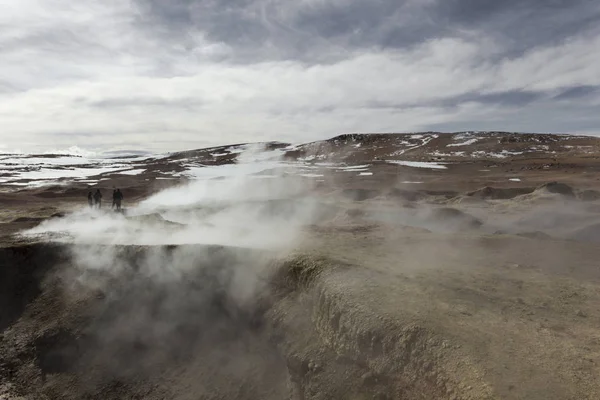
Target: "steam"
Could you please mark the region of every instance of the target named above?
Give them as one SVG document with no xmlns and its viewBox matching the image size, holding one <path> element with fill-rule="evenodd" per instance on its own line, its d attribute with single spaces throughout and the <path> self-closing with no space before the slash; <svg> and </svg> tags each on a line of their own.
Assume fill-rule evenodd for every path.
<svg viewBox="0 0 600 400">
<path fill-rule="evenodd" d="M 131 374 L 157 373 L 163 364 L 184 362 L 189 353 L 203 352 L 206 369 L 212 364 L 220 364 L 219 371 L 228 376 L 239 374 L 241 380 L 254 375 L 246 369 L 264 368 L 274 376 L 285 370 L 266 339 L 256 329 L 261 304 L 269 298 L 268 278 L 274 261 L 296 246 L 306 226 L 318 218 L 318 204 L 312 195 L 311 181 L 288 173 L 295 166 L 283 164 L 279 159 L 280 153 L 248 148 L 240 156 L 236 165 L 223 168 L 203 167 L 203 177 L 181 186 L 164 190 L 129 208 L 124 215 L 107 210 L 82 209 L 63 218 L 49 220 L 24 234 L 43 236 L 68 243 L 73 265 L 60 271 L 65 297 L 74 304 L 85 303 L 96 304 L 97 315 L 87 325 L 85 334 L 93 338 L 94 351 L 89 352 L 85 363 L 98 366 L 95 379 Z M 228 355 L 226 363 L 221 360 L 223 352 Z"/>
<path fill-rule="evenodd" d="M 262 281 L 272 260 L 283 255 L 295 247 L 300 240 L 306 226 L 317 221 L 319 206 L 312 193 L 311 181 L 289 173 L 295 166 L 282 163 L 279 152 L 266 152 L 262 147 L 248 147 L 240 154 L 236 165 L 225 168 L 207 168 L 206 177 L 178 187 L 161 191 L 127 210 L 124 215 L 110 211 L 84 208 L 63 218 L 48 220 L 24 235 L 38 235 L 69 243 L 76 272 L 70 272 L 67 278 L 70 296 L 78 296 L 87 290 L 98 290 L 108 295 L 132 274 L 155 284 L 163 285 L 181 281 L 200 270 L 210 270 L 212 275 L 221 277 L 214 282 L 240 305 L 252 302 L 252 298 L 264 288 Z M 225 247 L 229 256 L 225 264 L 221 255 L 215 258 L 214 247 Z M 224 272 L 228 270 L 226 279 L 221 279 Z M 173 250 L 166 246 L 182 246 Z M 261 178 L 266 172 L 270 178 Z M 146 246 L 143 250 L 133 246 Z"/>
<path fill-rule="evenodd" d="M 219 167 L 201 167 L 207 170 L 205 177 L 183 186 L 163 190 L 128 210 L 125 215 L 105 211 L 83 209 L 61 219 L 48 221 L 25 233 L 29 235 L 52 235 L 80 244 L 133 245 L 171 245 L 196 244 L 234 246 L 268 249 L 280 249 L 294 244 L 304 226 L 314 219 L 316 203 L 310 195 L 311 185 L 309 180 L 293 176 L 287 173 L 293 166 L 283 164 L 277 160 L 278 153 L 272 154 L 260 152 L 253 147 L 240 155 L 238 163 L 227 168 Z M 259 174 L 269 172 L 268 179 Z"/>
</svg>

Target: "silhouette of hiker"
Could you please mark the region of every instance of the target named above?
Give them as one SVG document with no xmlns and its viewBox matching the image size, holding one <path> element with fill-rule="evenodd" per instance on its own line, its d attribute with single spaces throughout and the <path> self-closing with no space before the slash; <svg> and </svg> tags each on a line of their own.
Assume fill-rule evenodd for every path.
<svg viewBox="0 0 600 400">
<path fill-rule="evenodd" d="M 116 189 L 114 196 L 114 200 L 116 204 L 116 208 L 118 212 L 119 211 L 121 210 L 121 203 L 124 197 L 120 189 Z"/>
<path fill-rule="evenodd" d="M 111 209 L 113 209 L 116 205 L 118 195 L 117 194 L 117 189 L 114 189 L 113 191 L 112 202 Z"/>
<path fill-rule="evenodd" d="M 99 189 L 98 188 L 96 192 L 94 195 L 94 202 L 98 209 L 102 208 L 101 207 L 101 203 L 102 195 Z"/>
<path fill-rule="evenodd" d="M 90 208 L 94 207 L 93 206 L 93 195 L 91 191 L 88 194 L 88 203 Z"/>
</svg>

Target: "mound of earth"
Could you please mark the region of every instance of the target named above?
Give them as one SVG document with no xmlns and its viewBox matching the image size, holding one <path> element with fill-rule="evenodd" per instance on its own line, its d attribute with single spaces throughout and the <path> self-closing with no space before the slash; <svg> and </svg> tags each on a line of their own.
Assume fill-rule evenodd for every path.
<svg viewBox="0 0 600 400">
<path fill-rule="evenodd" d="M 461 195 L 449 200 L 449 204 L 459 205 L 463 205 L 467 206 L 472 205 L 480 205 L 484 204 L 485 200 L 485 199 L 481 198 L 481 197 L 465 195 Z"/>
<path fill-rule="evenodd" d="M 577 199 L 575 192 L 572 187 L 566 184 L 553 182 L 542 185 L 538 187 L 531 193 L 522 195 L 515 198 L 515 202 L 519 202 L 542 205 L 547 204 L 566 202 Z"/>
<path fill-rule="evenodd" d="M 572 187 L 566 184 L 557 182 L 551 182 L 541 186 L 536 189 L 536 191 L 543 191 L 549 193 L 555 194 L 559 194 L 566 197 L 574 198 L 575 194 Z"/>
<path fill-rule="evenodd" d="M 496 188 L 487 186 L 483 188 L 467 193 L 467 196 L 480 199 L 493 200 L 504 200 L 516 198 L 516 197 L 534 192 L 536 188 Z"/>
<path fill-rule="evenodd" d="M 447 207 L 440 208 L 435 208 L 432 210 L 429 218 L 433 221 L 438 222 L 456 229 L 472 229 L 481 227 L 483 224 L 481 220 L 465 212 L 455 208 Z"/>
</svg>

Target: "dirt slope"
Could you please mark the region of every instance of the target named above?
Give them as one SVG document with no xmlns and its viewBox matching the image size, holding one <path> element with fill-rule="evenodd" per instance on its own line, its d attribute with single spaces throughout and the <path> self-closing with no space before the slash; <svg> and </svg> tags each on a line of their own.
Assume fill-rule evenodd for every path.
<svg viewBox="0 0 600 400">
<path fill-rule="evenodd" d="M 360 231 L 317 234 L 319 245 L 309 244 L 314 253 L 292 256 L 268 269 L 266 285 L 250 302 L 239 303 L 228 290 L 231 277 L 216 268 L 236 264 L 242 253 L 245 265 L 257 256 L 236 249 L 170 248 L 120 248 L 120 259 L 128 260 L 127 269 L 106 278 L 106 284 L 72 291 L 64 287 L 74 282 L 68 247 L 39 245 L 2 249 L 3 270 L 13 270 L 23 257 L 33 269 L 22 273 L 37 279 L 23 284 L 23 277 L 3 275 L 3 282 L 29 293 L 25 300 L 15 290 L 3 296 L 4 308 L 12 311 L 10 320 L 5 320 L 0 356 L 3 384 L 14 394 L 38 398 L 168 398 L 313 399 L 341 398 L 422 399 L 596 399 L 600 392 L 596 377 L 600 371 L 600 339 L 596 328 L 600 320 L 597 304 L 600 299 L 600 272 L 592 261 L 600 255 L 596 245 L 557 246 L 556 241 L 504 236 L 482 238 L 470 235 L 457 237 L 428 233 L 372 231 L 367 239 Z M 155 282 L 139 269 L 154 251 L 210 254 L 211 265 L 165 282 Z M 47 271 L 42 260 L 57 260 L 57 267 Z M 567 268 L 565 260 L 579 260 L 576 268 Z M 436 254 L 425 255 L 436 245 Z"/>
</svg>

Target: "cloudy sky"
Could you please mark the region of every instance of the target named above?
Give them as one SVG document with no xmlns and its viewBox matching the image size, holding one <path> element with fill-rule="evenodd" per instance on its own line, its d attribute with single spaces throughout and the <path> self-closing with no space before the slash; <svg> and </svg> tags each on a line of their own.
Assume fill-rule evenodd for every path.
<svg viewBox="0 0 600 400">
<path fill-rule="evenodd" d="M 136 149 L 175 150 L 218 144 L 268 140 L 302 142 L 350 132 L 401 132 L 425 130 L 498 130 L 600 134 L 600 0 L 15 0 L 0 0 L 0 149 L 59 149 L 75 145 L 92 150 Z"/>
</svg>

